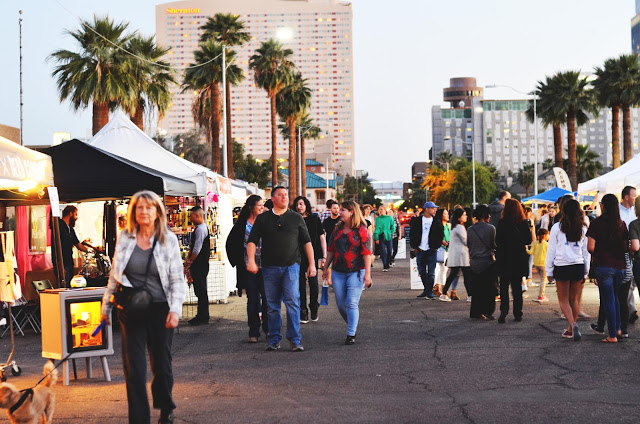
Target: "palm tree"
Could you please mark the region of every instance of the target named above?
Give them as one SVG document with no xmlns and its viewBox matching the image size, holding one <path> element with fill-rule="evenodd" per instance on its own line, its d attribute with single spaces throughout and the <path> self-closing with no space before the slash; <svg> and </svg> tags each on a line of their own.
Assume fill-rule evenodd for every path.
<svg viewBox="0 0 640 424">
<path fill-rule="evenodd" d="M 586 77 L 581 77 L 579 71 L 567 71 L 556 74 L 557 84 L 554 91 L 556 94 L 555 100 L 552 106 L 553 110 L 553 115 L 566 115 L 567 132 L 568 160 L 567 169 L 570 182 L 573 190 L 577 190 L 576 145 L 576 126 L 580 126 L 586 124 L 589 120 L 587 113 L 591 113 L 595 116 L 599 116 L 599 109 L 594 91 L 588 89 L 588 82 Z"/>
<path fill-rule="evenodd" d="M 245 31 L 245 25 L 238 15 L 218 13 L 213 17 L 209 17 L 206 23 L 199 28 L 204 31 L 200 39 L 201 42 L 211 39 L 227 47 L 240 46 L 251 40 L 250 34 Z M 228 73 L 226 81 L 226 104 L 227 140 L 227 150 L 228 176 L 234 179 L 233 162 L 234 164 L 233 156 L 232 139 L 233 141 L 231 118 L 231 85 L 237 86 L 244 78 L 244 72 L 232 79 Z"/>
<path fill-rule="evenodd" d="M 638 103 L 640 99 L 640 68 L 635 54 L 629 54 L 606 60 L 603 69 L 596 67 L 596 73 L 599 78 L 592 83 L 598 92 L 600 100 L 605 106 L 608 100 L 612 108 L 613 156 L 613 165 L 615 169 L 620 164 L 619 153 L 619 108 L 623 108 L 623 141 L 624 163 L 632 158 L 632 144 L 630 124 L 630 107 Z"/>
<path fill-rule="evenodd" d="M 292 76 L 287 85 L 278 93 L 277 97 L 276 106 L 278 114 L 285 123 L 289 130 L 289 190 L 290 198 L 294 198 L 298 196 L 298 183 L 297 136 L 297 125 L 298 121 L 310 106 L 312 93 L 306 84 L 307 80 L 303 78 L 299 72 L 295 72 Z"/>
<path fill-rule="evenodd" d="M 56 80 L 61 102 L 69 99 L 74 110 L 84 109 L 92 104 L 92 131 L 94 135 L 109 121 L 109 110 L 119 105 L 130 104 L 135 101 L 135 93 L 129 88 L 135 85 L 135 78 L 127 70 L 127 61 L 131 58 L 113 45 L 125 45 L 135 34 L 125 34 L 129 24 L 125 22 L 117 24 L 107 17 L 101 19 L 94 15 L 93 22 L 81 20 L 81 29 L 74 31 L 65 31 L 77 41 L 80 47 L 80 51 L 57 50 L 48 57 L 58 63 L 51 74 Z"/>
<path fill-rule="evenodd" d="M 277 184 L 277 136 L 276 113 L 276 96 L 287 84 L 295 67 L 293 63 L 290 59 L 293 54 L 293 50 L 284 48 L 282 44 L 273 39 L 261 43 L 255 54 L 251 56 L 249 63 L 249 67 L 254 73 L 254 81 L 257 86 L 265 90 L 270 100 L 271 112 L 272 161 L 272 185 L 274 188 Z"/>
<path fill-rule="evenodd" d="M 200 43 L 200 48 L 194 51 L 195 62 L 185 72 L 183 84 L 183 92 L 190 90 L 197 92 L 197 96 L 192 107 L 192 113 L 196 122 L 209 130 L 208 139 L 212 154 L 212 169 L 217 172 L 221 172 L 220 149 L 221 105 L 219 84 L 222 78 L 222 46 L 212 40 Z M 243 72 L 235 65 L 231 64 L 227 69 L 227 75 L 233 79 L 233 75 L 239 75 Z M 228 50 L 225 55 L 227 63 L 231 63 L 236 58 L 236 53 Z"/>
<path fill-rule="evenodd" d="M 170 49 L 166 49 L 157 45 L 153 36 L 146 38 L 139 35 L 129 40 L 126 49 L 140 58 L 146 59 L 142 60 L 135 57 L 130 60 L 131 66 L 130 71 L 136 81 L 137 98 L 133 105 L 125 108 L 129 113 L 133 113 L 131 119 L 140 129 L 144 131 L 144 112 L 154 106 L 158 108 L 158 114 L 161 119 L 171 104 L 171 93 L 168 86 L 176 83 L 174 70 L 170 66 L 168 62 L 160 60 Z"/>
<path fill-rule="evenodd" d="M 577 145 L 576 149 L 577 167 L 578 181 L 579 183 L 590 180 L 597 177 L 599 175 L 599 171 L 603 171 L 603 164 L 601 163 L 599 154 L 589 149 L 588 145 Z"/>
<path fill-rule="evenodd" d="M 542 163 L 542 167 L 543 171 L 546 171 L 553 170 L 553 169 L 555 165 L 554 160 L 550 158 L 548 158 Z"/>
<path fill-rule="evenodd" d="M 525 190 L 525 197 L 529 197 L 529 191 L 534 185 L 534 164 L 526 164 L 517 172 L 517 181 Z"/>
<path fill-rule="evenodd" d="M 555 167 L 563 167 L 563 147 L 561 126 L 566 123 L 566 114 L 558 113 L 554 108 L 555 100 L 557 96 L 557 76 L 546 76 L 546 81 L 539 81 L 536 89 L 533 94 L 537 97 L 536 112 L 544 127 L 551 126 L 553 131 L 554 153 Z M 533 100 L 529 100 L 529 109 L 526 112 L 528 121 L 532 123 L 534 122 Z"/>
<path fill-rule="evenodd" d="M 306 191 L 306 147 L 305 143 L 306 139 L 317 139 L 320 137 L 322 130 L 315 123 L 308 113 L 304 113 L 302 117 L 300 117 L 297 123 L 297 133 L 300 137 L 300 153 L 299 155 L 302 166 L 301 178 L 301 183 L 302 191 L 301 195 L 305 195 Z M 289 141 L 290 134 L 290 130 L 286 123 L 283 123 L 278 126 L 281 135 L 285 141 Z M 326 164 L 327 168 L 330 164 Z"/>
</svg>

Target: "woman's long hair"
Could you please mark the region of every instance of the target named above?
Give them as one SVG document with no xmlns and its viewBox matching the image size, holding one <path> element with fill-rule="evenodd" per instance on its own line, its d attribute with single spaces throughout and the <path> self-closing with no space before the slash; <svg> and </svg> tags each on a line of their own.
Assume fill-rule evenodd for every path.
<svg viewBox="0 0 640 424">
<path fill-rule="evenodd" d="M 574 199 L 568 199 L 564 202 L 560 224 L 560 229 L 566 236 L 568 242 L 577 242 L 581 240 L 583 235 L 583 227 L 587 225 L 584 220 L 584 214 L 580 206 L 579 202 Z"/>
<path fill-rule="evenodd" d="M 299 196 L 294 199 L 294 201 L 292 206 L 292 210 L 295 212 L 299 212 L 297 210 L 297 205 L 300 200 L 304 201 L 305 207 L 305 214 L 302 215 L 303 217 L 308 216 L 311 214 L 311 205 L 307 197 L 303 196 Z"/>
<path fill-rule="evenodd" d="M 451 223 L 451 227 L 452 229 L 456 227 L 457 225 L 461 224 L 460 219 L 462 215 L 466 213 L 465 209 L 459 208 L 461 209 L 455 209 L 453 213 L 453 215 L 450 221 Z"/>
<path fill-rule="evenodd" d="M 363 216 L 359 206 L 356 202 L 352 201 L 345 201 L 341 203 L 341 207 L 349 211 L 353 214 L 351 218 L 351 229 L 358 229 L 359 227 L 367 224 Z M 341 229 L 344 227 L 344 222 L 340 221 L 335 227 Z"/>
<path fill-rule="evenodd" d="M 443 220 L 443 216 L 445 209 L 443 208 L 439 208 L 436 213 L 434 217 L 434 222 L 442 222 Z"/>
<path fill-rule="evenodd" d="M 555 219 L 556 222 L 560 222 L 562 220 L 564 204 L 569 200 L 570 200 L 574 199 L 572 195 L 570 194 L 566 194 L 559 198 L 558 201 L 558 206 L 557 213 L 554 219 Z"/>
<path fill-rule="evenodd" d="M 518 224 L 526 219 L 523 208 L 520 202 L 514 199 L 506 199 L 504 208 L 502 214 L 502 220 L 509 223 L 514 224 Z"/>
<path fill-rule="evenodd" d="M 140 200 L 144 200 L 149 204 L 155 207 L 157 216 L 154 225 L 155 231 L 154 236 L 161 244 L 165 243 L 166 239 L 165 235 L 167 230 L 166 212 L 162 201 L 156 193 L 147 190 L 143 190 L 134 194 L 130 201 L 127 214 L 128 218 L 126 229 L 129 234 L 135 236 L 140 227 L 136 220 L 135 210 L 136 211 L 137 204 Z"/>
<path fill-rule="evenodd" d="M 623 240 L 622 231 L 622 222 L 620 218 L 619 203 L 617 197 L 612 194 L 606 194 L 602 199 L 603 212 L 599 219 L 605 220 L 607 229 L 606 233 L 608 236 L 609 241 Z"/>
<path fill-rule="evenodd" d="M 262 198 L 259 196 L 254 194 L 249 196 L 246 201 L 240 212 L 238 217 L 238 221 L 242 221 L 246 222 L 249 218 L 252 212 L 256 205 Z"/>
</svg>

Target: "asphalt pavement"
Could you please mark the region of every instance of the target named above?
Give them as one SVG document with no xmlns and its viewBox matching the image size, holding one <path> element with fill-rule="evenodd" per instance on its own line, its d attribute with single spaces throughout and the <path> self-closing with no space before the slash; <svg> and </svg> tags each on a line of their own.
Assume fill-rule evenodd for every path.
<svg viewBox="0 0 640 424">
<path fill-rule="evenodd" d="M 525 303 L 523 321 L 517 324 L 510 315 L 506 323 L 470 320 L 464 287 L 459 286 L 460 301 L 445 302 L 416 299 L 418 292 L 409 289 L 409 260 L 399 260 L 396 267 L 383 274 L 379 260 L 372 272 L 373 287 L 363 292 L 360 304 L 360 322 L 355 346 L 345 346 L 346 326 L 337 310 L 332 293 L 329 306 L 321 306 L 318 321 L 302 325 L 302 341 L 306 352 L 290 353 L 285 342 L 281 351 L 266 352 L 264 338 L 257 344 L 248 344 L 245 297 L 230 297 L 228 304 L 211 305 L 212 320 L 208 326 L 189 327 L 184 319 L 173 343 L 174 397 L 177 406 L 175 423 L 321 423 L 352 422 L 375 423 L 598 423 L 639 422 L 640 410 L 637 405 L 640 398 L 638 356 L 640 349 L 640 322 L 629 327 L 630 338 L 617 344 L 601 344 L 601 337 L 589 329 L 589 321 L 580 321 L 583 338 L 578 343 L 561 337 L 567 321 L 561 320 L 554 286 L 547 288 L 548 304 L 534 303 L 538 288 L 531 288 Z M 127 421 L 127 403 L 120 356 L 119 332 L 115 334 L 115 355 L 109 358 L 112 382 L 104 382 L 98 360 L 94 359 L 93 379 L 87 379 L 83 361 L 78 361 L 78 378 L 65 388 L 60 380 L 54 389 L 57 398 L 54 423 L 119 423 Z M 32 386 L 40 377 L 45 360 L 41 356 L 40 336 L 28 331 L 25 337 L 17 336 L 15 358 L 24 374 L 7 380 L 20 389 Z M 597 314 L 598 300 L 597 288 L 592 284 L 585 285 L 582 310 L 591 315 Z M 0 340 L 0 361 L 4 361 L 10 349 L 9 336 Z M 0 412 L 0 422 L 7 422 L 4 413 Z"/>
</svg>

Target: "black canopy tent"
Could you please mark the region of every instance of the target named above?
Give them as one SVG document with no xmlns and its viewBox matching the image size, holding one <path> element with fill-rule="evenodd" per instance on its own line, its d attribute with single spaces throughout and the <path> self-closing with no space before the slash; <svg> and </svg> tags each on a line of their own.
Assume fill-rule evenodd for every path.
<svg viewBox="0 0 640 424">
<path fill-rule="evenodd" d="M 64 202 L 107 200 L 113 200 L 128 197 L 141 190 L 150 190 L 161 196 L 172 195 L 193 196 L 197 193 L 195 183 L 177 178 L 143 166 L 98 149 L 75 139 L 41 151 L 52 157 L 55 185 L 58 189 L 60 200 Z"/>
</svg>

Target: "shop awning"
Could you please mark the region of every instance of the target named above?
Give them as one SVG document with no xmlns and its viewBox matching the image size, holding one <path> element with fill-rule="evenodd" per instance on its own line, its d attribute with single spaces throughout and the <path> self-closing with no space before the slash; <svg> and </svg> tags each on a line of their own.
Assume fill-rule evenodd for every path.
<svg viewBox="0 0 640 424">
<path fill-rule="evenodd" d="M 53 168 L 51 158 L 45 154 L 30 149 L 19 145 L 5 138 L 0 137 L 0 200 L 20 200 L 25 201 L 40 198 L 43 193 L 43 187 L 54 185 Z"/>
<path fill-rule="evenodd" d="M 160 195 L 187 196 L 192 196 L 196 194 L 196 187 L 193 182 L 180 179 L 143 166 L 98 149 L 78 140 L 71 140 L 60 145 L 42 150 L 52 158 L 55 175 L 55 181 L 61 201 L 67 202 L 93 200 L 117 199 L 131 196 L 139 190 L 150 190 Z"/>
</svg>

